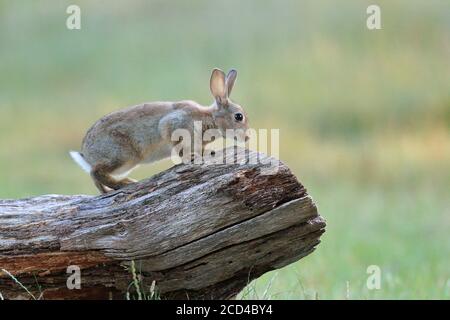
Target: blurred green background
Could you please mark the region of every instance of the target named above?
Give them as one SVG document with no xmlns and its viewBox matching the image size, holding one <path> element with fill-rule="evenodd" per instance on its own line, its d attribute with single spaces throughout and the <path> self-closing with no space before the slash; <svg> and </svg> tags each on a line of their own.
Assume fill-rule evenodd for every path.
<svg viewBox="0 0 450 320">
<path fill-rule="evenodd" d="M 86 129 L 101 116 L 116 109 L 146 101 L 192 99 L 204 104 L 211 103 L 208 82 L 211 69 L 216 66 L 223 69 L 236 68 L 240 74 L 232 97 L 246 108 L 253 128 L 280 128 L 280 158 L 288 164 L 316 201 L 320 211 L 327 221 L 327 231 L 314 254 L 283 269 L 265 275 L 247 288 L 243 297 L 264 298 L 313 299 L 450 298 L 450 1 L 440 1 L 259 1 L 8 1 L 0 0 L 0 198 L 16 198 L 51 193 L 76 194 L 97 192 L 90 179 L 68 156 L 69 149 L 78 150 Z M 382 7 L 382 30 L 370 31 L 366 28 L 366 7 L 375 2 Z M 72 32 L 66 28 L 66 7 L 78 3 L 82 14 L 82 30 Z M 377 264 L 382 270 L 381 290 L 368 290 L 366 267 Z M 167 161 L 153 166 L 141 167 L 132 176 L 143 179 L 171 165 Z"/>
</svg>

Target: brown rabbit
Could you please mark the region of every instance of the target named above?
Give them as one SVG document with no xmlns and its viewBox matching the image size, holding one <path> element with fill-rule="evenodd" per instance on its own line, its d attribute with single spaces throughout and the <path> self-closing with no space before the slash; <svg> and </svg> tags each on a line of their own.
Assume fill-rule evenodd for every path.
<svg viewBox="0 0 450 320">
<path fill-rule="evenodd" d="M 215 99 L 211 106 L 203 106 L 193 101 L 165 102 L 158 102 L 146 103 L 114 112 L 101 118 L 88 130 L 83 140 L 81 152 L 70 151 L 70 154 L 76 163 L 90 174 L 97 188 L 103 193 L 108 192 L 108 188 L 116 190 L 135 181 L 126 177 L 137 165 L 144 163 L 151 163 L 171 156 L 172 149 L 177 142 L 171 141 L 172 133 L 178 129 L 186 129 L 193 135 L 195 121 L 201 121 L 203 132 L 209 128 L 217 129 L 223 137 L 227 129 L 240 129 L 241 133 L 248 128 L 247 116 L 241 106 L 231 101 L 229 97 L 238 73 L 233 69 L 225 76 L 224 72 L 218 69 L 213 69 L 210 80 L 210 90 Z M 239 140 L 248 140 L 245 134 L 237 135 Z"/>
</svg>

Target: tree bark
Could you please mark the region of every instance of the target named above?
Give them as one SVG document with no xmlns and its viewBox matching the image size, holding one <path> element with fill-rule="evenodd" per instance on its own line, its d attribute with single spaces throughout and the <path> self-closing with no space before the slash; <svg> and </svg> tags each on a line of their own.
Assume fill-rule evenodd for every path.
<svg viewBox="0 0 450 320">
<path fill-rule="evenodd" d="M 210 159 L 204 164 L 180 164 L 147 179 L 101 196 L 73 195 L 47 195 L 18 200 L 0 200 L 0 294 L 6 299 L 124 299 L 127 293 L 133 297 L 149 297 L 151 283 L 155 281 L 159 297 L 167 299 L 221 299 L 234 298 L 253 278 L 296 261 L 314 251 L 326 224 L 318 214 L 315 204 L 304 188 L 286 166 L 277 160 L 255 152 L 241 149 L 230 148 L 216 154 L 215 159 L 226 159 L 228 163 L 218 164 Z M 72 264 L 81 269 L 81 289 L 69 289 L 66 283 L 69 276 L 67 269 Z"/>
</svg>

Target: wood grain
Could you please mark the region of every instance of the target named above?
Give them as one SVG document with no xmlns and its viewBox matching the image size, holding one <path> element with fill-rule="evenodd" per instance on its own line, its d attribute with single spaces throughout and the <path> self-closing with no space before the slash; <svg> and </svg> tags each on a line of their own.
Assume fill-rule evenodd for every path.
<svg viewBox="0 0 450 320">
<path fill-rule="evenodd" d="M 201 164 L 180 164 L 147 179 L 101 196 L 76 195 L 72 196 L 48 195 L 18 200 L 0 200 L 0 269 L 5 269 L 8 273 L 0 271 L 0 292 L 6 299 L 28 299 L 32 297 L 7 273 L 13 274 L 35 297 L 47 299 L 93 299 L 124 298 L 127 291 L 133 293 L 130 263 L 135 260 L 143 292 L 155 281 L 162 298 L 217 299 L 232 298 L 250 281 L 268 271 L 279 268 L 298 260 L 314 250 L 326 224 L 318 214 L 315 204 L 304 188 L 284 164 L 263 154 L 237 148 L 229 148 L 215 158 L 235 159 L 235 163 L 217 164 L 212 161 Z M 81 290 L 68 290 L 66 268 L 70 265 L 78 265 L 81 269 Z M 277 170 L 267 175 L 268 162 Z"/>
</svg>

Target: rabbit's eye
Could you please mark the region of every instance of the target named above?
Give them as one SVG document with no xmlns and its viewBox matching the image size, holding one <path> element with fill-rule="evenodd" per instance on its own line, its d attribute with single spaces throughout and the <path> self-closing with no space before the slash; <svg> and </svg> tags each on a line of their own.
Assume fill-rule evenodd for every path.
<svg viewBox="0 0 450 320">
<path fill-rule="evenodd" d="M 243 119 L 244 118 L 242 113 L 236 113 L 234 116 L 234 117 L 236 121 L 242 121 Z"/>
</svg>

